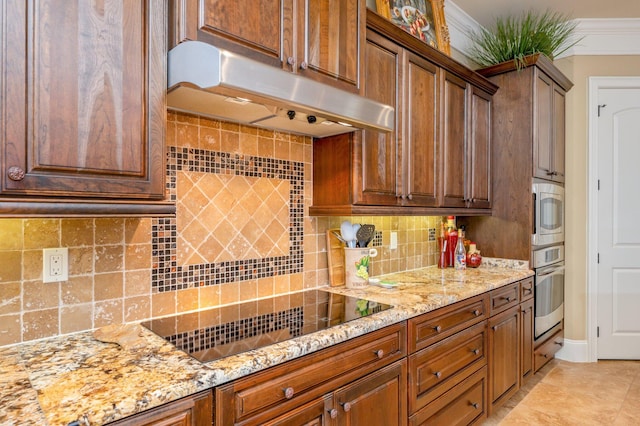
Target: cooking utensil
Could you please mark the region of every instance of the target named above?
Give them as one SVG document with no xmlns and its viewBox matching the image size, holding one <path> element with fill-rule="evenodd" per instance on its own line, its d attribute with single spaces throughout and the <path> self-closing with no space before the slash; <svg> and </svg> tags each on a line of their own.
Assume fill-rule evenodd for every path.
<svg viewBox="0 0 640 426">
<path fill-rule="evenodd" d="M 375 226 L 371 224 L 363 224 L 358 230 L 356 236 L 358 243 L 358 247 L 366 247 L 371 240 L 372 240 L 375 233 Z"/>
<path fill-rule="evenodd" d="M 336 230 L 331 230 L 331 232 L 337 240 L 338 239 L 341 243 L 346 244 L 346 242 L 342 237 L 340 233 Z"/>
<path fill-rule="evenodd" d="M 341 230 L 341 235 L 343 239 L 346 243 L 348 247 L 353 248 L 355 247 L 355 243 L 356 237 L 353 227 L 350 221 L 343 221 L 340 228 Z"/>
</svg>

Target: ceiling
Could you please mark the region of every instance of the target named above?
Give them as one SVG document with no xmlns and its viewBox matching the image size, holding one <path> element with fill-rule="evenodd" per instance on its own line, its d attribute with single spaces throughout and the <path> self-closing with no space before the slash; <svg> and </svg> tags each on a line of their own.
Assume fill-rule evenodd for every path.
<svg viewBox="0 0 640 426">
<path fill-rule="evenodd" d="M 485 27 L 491 27 L 498 16 L 516 15 L 529 10 L 544 11 L 548 9 L 566 14 L 573 19 L 585 18 L 598 19 L 629 18 L 640 18 L 640 0 L 451 0 L 458 6 L 480 24 Z"/>
</svg>

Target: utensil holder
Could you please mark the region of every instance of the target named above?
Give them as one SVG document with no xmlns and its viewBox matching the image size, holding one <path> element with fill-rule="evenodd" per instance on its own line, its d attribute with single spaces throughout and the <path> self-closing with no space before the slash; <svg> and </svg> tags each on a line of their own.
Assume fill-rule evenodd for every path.
<svg viewBox="0 0 640 426">
<path fill-rule="evenodd" d="M 368 285 L 369 273 L 370 259 L 378 255 L 377 249 L 373 248 L 350 248 L 344 247 L 345 257 L 345 284 L 347 288 L 361 288 Z"/>
</svg>

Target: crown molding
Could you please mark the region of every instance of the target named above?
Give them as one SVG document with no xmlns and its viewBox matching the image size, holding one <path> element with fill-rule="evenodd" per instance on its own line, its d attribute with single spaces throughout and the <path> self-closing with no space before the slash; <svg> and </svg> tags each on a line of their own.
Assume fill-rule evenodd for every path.
<svg viewBox="0 0 640 426">
<path fill-rule="evenodd" d="M 640 18 L 620 18 L 618 19 L 575 19 L 577 24 L 575 34 L 576 38 L 581 40 L 574 46 L 556 58 L 580 55 L 640 55 Z M 467 34 L 471 31 L 478 31 L 482 26 L 451 0 L 445 0 L 445 19 L 449 28 L 451 47 L 466 55 L 472 43 Z"/>
</svg>

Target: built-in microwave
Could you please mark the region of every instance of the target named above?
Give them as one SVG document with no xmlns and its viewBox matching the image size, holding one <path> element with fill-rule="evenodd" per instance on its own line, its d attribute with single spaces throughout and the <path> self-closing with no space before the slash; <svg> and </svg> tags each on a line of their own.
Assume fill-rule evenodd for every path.
<svg viewBox="0 0 640 426">
<path fill-rule="evenodd" d="M 562 185 L 542 180 L 535 179 L 532 186 L 532 190 L 534 199 L 534 224 L 532 236 L 532 246 L 544 246 L 552 244 L 564 243 L 564 214 L 565 206 L 564 189 Z"/>
</svg>

